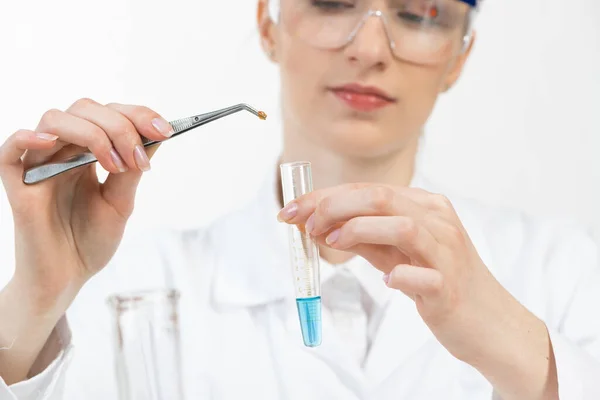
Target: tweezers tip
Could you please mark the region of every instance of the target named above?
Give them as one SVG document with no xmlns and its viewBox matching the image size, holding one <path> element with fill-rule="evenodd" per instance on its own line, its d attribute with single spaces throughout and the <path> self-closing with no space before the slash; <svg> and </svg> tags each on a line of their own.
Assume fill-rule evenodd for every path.
<svg viewBox="0 0 600 400">
<path fill-rule="evenodd" d="M 258 117 L 262 120 L 266 120 L 267 118 L 267 114 L 263 111 L 258 111 L 257 116 L 258 114 Z"/>
</svg>

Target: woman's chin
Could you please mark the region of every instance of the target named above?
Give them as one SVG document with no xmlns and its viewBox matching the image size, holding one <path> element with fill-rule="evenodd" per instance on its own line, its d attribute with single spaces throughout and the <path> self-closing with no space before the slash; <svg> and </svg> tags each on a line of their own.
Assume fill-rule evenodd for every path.
<svg viewBox="0 0 600 400">
<path fill-rule="evenodd" d="M 366 158 L 378 157 L 388 155 L 396 149 L 402 147 L 401 142 L 398 137 L 392 137 L 379 130 L 366 127 L 362 129 L 357 125 L 362 125 L 356 122 L 353 126 L 339 129 L 339 127 L 326 131 L 320 139 L 321 143 L 332 151 L 338 154 L 351 157 Z"/>
</svg>

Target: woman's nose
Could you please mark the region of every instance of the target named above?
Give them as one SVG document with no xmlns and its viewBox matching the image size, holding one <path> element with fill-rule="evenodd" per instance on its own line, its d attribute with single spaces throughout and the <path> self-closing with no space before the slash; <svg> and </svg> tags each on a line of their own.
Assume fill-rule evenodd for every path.
<svg viewBox="0 0 600 400">
<path fill-rule="evenodd" d="M 369 67 L 377 65 L 384 65 L 390 62 L 393 57 L 392 49 L 393 43 L 386 24 L 384 15 L 378 11 L 371 11 L 364 17 L 356 28 L 354 35 L 350 42 L 345 49 L 345 53 L 351 61 L 359 63 L 365 67 Z"/>
</svg>

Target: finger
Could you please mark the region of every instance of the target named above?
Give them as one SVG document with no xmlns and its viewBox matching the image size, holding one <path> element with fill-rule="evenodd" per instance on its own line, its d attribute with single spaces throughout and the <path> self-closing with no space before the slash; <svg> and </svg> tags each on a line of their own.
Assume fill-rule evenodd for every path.
<svg viewBox="0 0 600 400">
<path fill-rule="evenodd" d="M 28 130 L 19 130 L 9 137 L 0 148 L 0 164 L 3 165 L 20 166 L 22 163 L 22 158 L 26 150 L 48 149 L 54 146 L 59 136 L 47 133 L 38 133 Z"/>
<path fill-rule="evenodd" d="M 357 217 L 350 220 L 340 228 L 333 231 L 326 237 L 325 241 L 328 246 L 335 249 L 344 250 L 362 244 L 394 246 L 411 259 L 416 261 L 420 264 L 435 268 L 444 260 L 440 260 L 441 248 L 439 243 L 431 233 L 427 227 L 410 217 L 402 216 L 371 216 L 367 217 Z"/>
<path fill-rule="evenodd" d="M 294 224 L 303 224 L 314 211 L 318 203 L 324 198 L 339 192 L 358 189 L 371 185 L 367 183 L 351 183 L 313 191 L 297 198 L 290 202 L 278 213 L 277 217 L 279 221 Z"/>
<path fill-rule="evenodd" d="M 118 155 L 106 133 L 98 126 L 86 120 L 64 112 L 52 109 L 46 112 L 41 119 L 36 131 L 50 133 L 58 136 L 61 143 L 73 144 L 90 150 L 98 160 L 104 169 L 110 172 L 116 173 L 120 172 L 118 161 L 115 160 Z M 47 161 L 55 154 L 49 150 L 30 154 L 28 153 L 24 160 L 29 165 L 37 165 Z M 57 145 L 56 151 L 59 150 Z"/>
<path fill-rule="evenodd" d="M 359 244 L 349 249 L 352 253 L 358 255 L 366 260 L 374 267 L 384 273 L 388 273 L 397 265 L 401 263 L 410 263 L 410 259 L 396 248 L 392 246 L 377 245 Z"/>
<path fill-rule="evenodd" d="M 162 116 L 155 111 L 145 106 L 129 105 L 117 103 L 110 103 L 106 105 L 106 107 L 114 110 L 125 116 L 135 127 L 138 133 L 147 138 L 160 141 L 170 137 L 174 134 L 174 128 Z"/>
<path fill-rule="evenodd" d="M 393 246 L 365 244 L 358 244 L 342 251 L 350 252 L 359 256 L 366 260 L 375 268 L 384 273 L 389 273 L 397 264 L 410 264 L 411 261 L 409 257 L 402 253 L 400 250 Z"/>
<path fill-rule="evenodd" d="M 150 169 L 149 159 L 142 143 L 142 136 L 154 140 L 163 141 L 172 134 L 172 128 L 154 112 L 144 107 L 134 106 L 126 106 L 114 103 L 103 106 L 90 99 L 82 99 L 74 103 L 68 111 L 101 127 L 108 135 L 117 151 L 129 169 L 137 169 L 141 171 L 146 171 Z M 162 133 L 158 128 L 163 129 Z"/>
<path fill-rule="evenodd" d="M 149 108 L 144 106 L 130 105 L 115 103 L 110 103 L 105 106 L 117 111 L 129 119 L 134 125 L 137 131 L 143 136 L 155 140 L 163 140 L 170 137 L 174 132 L 173 127 L 161 115 Z"/>
<path fill-rule="evenodd" d="M 170 137 L 174 132 L 173 127 L 160 115 L 156 112 L 144 106 L 129 105 L 117 103 L 108 103 L 106 107 L 117 111 L 126 117 L 132 123 L 139 134 L 147 138 L 155 140 L 164 140 Z M 150 169 L 148 150 L 138 145 L 134 151 L 134 156 L 138 163 L 147 163 L 147 168 Z"/>
<path fill-rule="evenodd" d="M 302 196 L 290 202 L 279 212 L 277 217 L 280 221 L 295 224 L 302 224 L 306 222 L 313 212 L 317 209 L 318 205 L 330 197 L 335 197 L 344 201 L 346 195 L 355 192 L 367 191 L 365 195 L 372 207 L 379 208 L 387 206 L 386 201 L 394 197 L 412 201 L 414 203 L 436 214 L 445 212 L 451 209 L 451 203 L 447 198 L 441 195 L 428 192 L 420 188 L 402 187 L 381 184 L 365 183 L 350 183 L 324 189 L 317 190 Z M 324 207 L 327 208 L 327 202 Z"/>
<path fill-rule="evenodd" d="M 111 142 L 114 149 L 113 160 L 122 173 L 130 169 L 142 169 L 136 162 L 134 155 L 134 150 L 137 145 L 141 145 L 141 138 L 133 125 L 128 119 L 118 112 L 109 108 L 103 106 L 90 99 L 83 98 L 77 101 L 68 108 L 65 112 L 87 121 L 97 126 L 105 132 Z M 145 163 L 142 167 L 147 168 Z"/>
<path fill-rule="evenodd" d="M 384 279 L 388 287 L 400 290 L 405 293 L 427 297 L 439 296 L 443 292 L 444 281 L 441 272 L 434 269 L 410 265 L 397 265 Z"/>
<path fill-rule="evenodd" d="M 125 219 L 130 217 L 134 209 L 135 197 L 143 172 L 136 169 L 132 169 L 124 173 L 114 174 L 110 174 L 102 185 L 101 190 L 103 198 Z M 150 160 L 160 145 L 159 144 L 145 148 Z"/>
<path fill-rule="evenodd" d="M 46 133 L 38 133 L 28 130 L 19 130 L 8 138 L 0 148 L 0 174 L 5 182 L 11 184 L 16 180 L 21 181 L 23 171 L 22 158 L 27 150 L 40 150 L 49 149 L 55 146 L 58 136 Z"/>
<path fill-rule="evenodd" d="M 381 216 L 404 215 L 419 219 L 425 214 L 425 209 L 407 197 L 399 194 L 395 189 L 385 186 L 371 186 L 344 192 L 339 192 L 321 200 L 315 210 L 311 220 L 307 222 L 306 231 L 313 235 L 319 235 L 337 223 L 347 221 L 352 218 L 360 216 Z"/>
<path fill-rule="evenodd" d="M 410 258 L 401 252 L 398 248 L 394 246 L 359 243 L 359 244 L 338 250 L 358 255 L 367 260 L 371 265 L 385 273 L 390 272 L 396 265 L 411 262 Z M 331 233 L 345 224 L 339 224 L 324 234 L 314 237 L 312 237 L 319 246 L 332 247 L 327 244 L 326 240 Z M 301 229 L 302 225 L 298 228 Z"/>
</svg>

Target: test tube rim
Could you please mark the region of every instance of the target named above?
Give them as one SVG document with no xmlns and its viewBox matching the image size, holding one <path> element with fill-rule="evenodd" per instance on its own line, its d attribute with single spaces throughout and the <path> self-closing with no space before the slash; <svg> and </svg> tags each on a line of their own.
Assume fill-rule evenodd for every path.
<svg viewBox="0 0 600 400">
<path fill-rule="evenodd" d="M 302 167 L 311 166 L 311 162 L 307 161 L 296 161 L 294 162 L 290 162 L 281 164 L 280 166 L 282 169 L 285 168 L 297 168 Z"/>
</svg>

